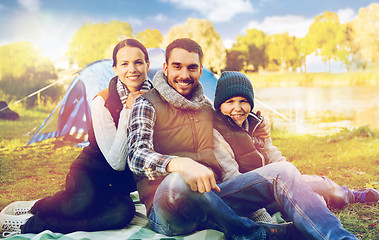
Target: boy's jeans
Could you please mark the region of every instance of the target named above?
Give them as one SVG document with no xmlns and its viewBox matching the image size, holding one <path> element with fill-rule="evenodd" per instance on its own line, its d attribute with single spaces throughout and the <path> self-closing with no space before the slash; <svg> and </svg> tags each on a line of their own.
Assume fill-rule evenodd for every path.
<svg viewBox="0 0 379 240">
<path fill-rule="evenodd" d="M 357 239 L 354 235 L 345 230 L 338 219 L 325 205 L 318 194 L 312 191 L 309 185 L 305 183 L 299 171 L 290 163 L 284 162 L 282 163 L 274 163 L 247 173 L 242 174 L 220 184 L 221 193 L 210 192 L 201 194 L 191 191 L 189 187 L 178 173 L 169 174 L 158 188 L 155 194 L 153 208 L 149 216 L 150 223 L 155 231 L 169 236 L 187 234 L 200 229 L 209 228 L 218 230 L 224 233 L 227 239 L 266 239 L 265 232 L 259 225 L 246 217 L 256 210 L 277 201 L 299 230 L 309 239 Z"/>
<path fill-rule="evenodd" d="M 329 179 L 328 178 L 314 175 L 303 175 L 303 178 L 308 185 L 310 185 L 313 191 L 321 195 L 325 200 L 328 206 L 334 208 L 341 208 L 345 207 L 349 203 L 354 202 L 354 196 L 352 190 L 351 190 L 345 186 L 340 186 L 334 182 Z"/>
</svg>

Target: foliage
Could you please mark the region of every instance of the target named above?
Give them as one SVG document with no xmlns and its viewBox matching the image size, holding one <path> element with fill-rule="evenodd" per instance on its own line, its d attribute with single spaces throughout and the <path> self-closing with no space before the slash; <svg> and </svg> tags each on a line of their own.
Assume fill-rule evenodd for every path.
<svg viewBox="0 0 379 240">
<path fill-rule="evenodd" d="M 167 35 L 165 36 L 161 47 L 165 48 L 170 43 L 175 39 L 180 38 L 190 38 L 197 42 L 201 46 L 204 53 L 203 65 L 212 71 L 218 73 L 226 67 L 226 51 L 221 38 L 214 28 L 213 24 L 208 20 L 202 20 L 189 18 L 184 25 L 179 25 L 172 27 Z"/>
<path fill-rule="evenodd" d="M 157 48 L 161 44 L 163 39 L 162 35 L 159 30 L 153 29 L 155 30 L 150 29 L 146 29 L 138 34 L 137 39 L 147 48 Z"/>
<path fill-rule="evenodd" d="M 342 61 L 347 65 L 348 69 L 364 69 L 368 66 L 372 66 L 379 65 L 379 4 L 373 3 L 367 8 L 361 8 L 358 17 L 354 20 L 346 24 L 340 24 L 338 14 L 326 11 L 326 12 L 316 17 L 310 27 L 307 34 L 304 38 L 291 37 L 286 33 L 281 34 L 267 35 L 262 31 L 255 29 L 250 29 L 246 30 L 246 34 L 238 36 L 235 43 L 232 48 L 233 52 L 228 52 L 228 69 L 239 69 L 234 67 L 232 61 L 236 59 L 244 63 L 243 70 L 257 72 L 262 69 L 271 71 L 284 70 L 296 70 L 299 66 L 306 70 L 305 57 L 314 52 L 323 59 L 324 62 L 329 62 L 329 72 L 331 60 Z M 235 66 L 240 66 L 238 61 Z M 238 51 L 242 57 L 237 54 Z"/>
<path fill-rule="evenodd" d="M 379 63 L 379 3 L 372 3 L 369 7 L 360 9 L 359 13 L 357 18 L 352 21 L 349 25 L 350 29 L 349 34 L 349 39 L 351 42 L 351 50 L 354 55 L 353 61 L 358 61 L 361 59 L 368 63 Z"/>
<path fill-rule="evenodd" d="M 346 139 L 361 138 L 367 138 L 374 137 L 378 138 L 379 136 L 379 132 L 371 129 L 367 126 L 361 126 L 363 127 L 355 128 L 351 130 L 347 128 L 343 128 L 341 129 L 340 134 L 331 136 L 328 140 L 328 142 L 334 142 L 341 141 Z"/>
<path fill-rule="evenodd" d="M 18 42 L 13 44 L 5 45 L 0 47 L 0 78 L 1 90 L 8 94 L 3 96 L 9 101 L 22 98 L 46 86 L 57 79 L 57 73 L 54 65 L 49 58 L 41 57 L 40 50 L 34 47 L 34 45 L 28 42 Z M 59 87 L 55 87 L 50 90 L 51 91 L 42 93 L 42 97 L 57 100 L 58 95 L 56 93 L 60 91 Z M 29 104 L 33 107 L 35 99 L 29 99 Z"/>
<path fill-rule="evenodd" d="M 264 32 L 256 29 L 251 29 L 246 31 L 246 36 L 239 35 L 235 44 L 233 45 L 232 50 L 239 51 L 243 55 L 244 61 L 245 69 L 250 70 L 256 73 L 261 67 L 265 68 L 268 62 L 268 58 L 266 50 L 268 43 L 268 38 Z"/>
<path fill-rule="evenodd" d="M 227 50 L 227 61 L 225 71 L 240 71 L 243 69 L 244 65 L 244 57 L 242 53 L 242 52 L 235 50 Z"/>
<path fill-rule="evenodd" d="M 317 55 L 321 56 L 324 62 L 329 61 L 329 64 L 331 59 L 337 60 L 341 60 L 345 61 L 346 57 L 347 51 L 345 47 L 347 39 L 346 26 L 340 24 L 339 19 L 337 14 L 326 11 L 325 13 L 316 17 L 314 23 L 310 27 L 305 39 L 306 45 L 309 47 L 305 50 L 309 53 L 316 51 Z M 330 73 L 330 66 L 329 71 Z"/>
<path fill-rule="evenodd" d="M 300 56 L 298 48 L 296 45 L 296 37 L 292 37 L 287 33 L 283 34 L 275 34 L 271 36 L 268 44 L 267 51 L 266 49 L 269 60 L 271 66 L 272 64 L 273 66 L 269 68 L 272 69 L 277 70 L 278 68 L 283 71 L 290 68 L 294 68 L 299 66 L 299 56 Z"/>
<path fill-rule="evenodd" d="M 130 24 L 126 22 L 116 21 L 111 21 L 108 23 L 99 23 L 95 24 L 89 23 L 84 24 L 75 34 L 72 40 L 69 44 L 68 56 L 75 60 L 80 67 L 84 67 L 88 64 L 94 61 L 107 57 L 111 57 L 113 55 L 111 53 L 115 45 L 120 41 L 126 38 L 133 36 L 133 32 L 132 28 Z"/>
</svg>

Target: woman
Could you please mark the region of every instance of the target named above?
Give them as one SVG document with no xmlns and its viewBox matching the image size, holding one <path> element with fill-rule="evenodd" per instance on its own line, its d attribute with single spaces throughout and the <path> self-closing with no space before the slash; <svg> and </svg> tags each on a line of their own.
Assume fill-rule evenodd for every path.
<svg viewBox="0 0 379 240">
<path fill-rule="evenodd" d="M 225 180 L 238 174 L 250 171 L 262 166 L 275 162 L 286 161 L 277 148 L 273 146 L 270 138 L 264 139 L 253 137 L 255 130 L 262 120 L 262 118 L 253 113 L 254 101 L 253 87 L 250 81 L 244 74 L 237 72 L 223 72 L 217 83 L 214 104 L 216 110 L 214 116 L 214 122 L 215 148 L 221 150 L 214 153 L 222 152 L 221 156 L 216 156 L 223 169 L 223 176 Z M 347 203 L 362 202 L 379 202 L 379 194 L 377 190 L 373 189 L 367 189 L 351 190 L 345 186 L 340 186 L 335 183 L 326 177 L 303 175 L 305 181 L 310 185 L 313 190 L 322 196 L 329 207 L 340 208 L 344 207 Z"/>
<path fill-rule="evenodd" d="M 98 93 L 93 100 L 91 107 L 92 123 L 88 134 L 90 145 L 84 149 L 73 163 L 67 176 L 65 190 L 58 192 L 54 195 L 36 201 L 16 202 L 3 209 L 0 215 L 0 231 L 13 234 L 26 233 L 38 233 L 45 230 L 50 230 L 54 232 L 67 233 L 75 231 L 95 231 L 124 228 L 134 218 L 135 208 L 129 193 L 136 190 L 134 178 L 126 163 L 126 130 L 129 120 L 129 116 L 134 99 L 149 90 L 152 86 L 151 82 L 146 79 L 149 68 L 149 57 L 146 49 L 139 41 L 132 39 L 126 39 L 116 45 L 113 52 L 113 66 L 116 77 L 111 79 L 108 88 Z"/>
</svg>

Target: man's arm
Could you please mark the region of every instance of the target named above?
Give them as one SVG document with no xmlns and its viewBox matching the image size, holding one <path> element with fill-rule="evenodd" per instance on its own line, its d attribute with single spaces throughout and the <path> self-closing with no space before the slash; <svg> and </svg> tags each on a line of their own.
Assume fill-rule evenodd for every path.
<svg viewBox="0 0 379 240">
<path fill-rule="evenodd" d="M 207 167 L 189 158 L 165 155 L 155 152 L 153 144 L 153 132 L 156 116 L 155 109 L 146 99 L 138 98 L 133 106 L 129 126 L 127 129 L 128 163 L 131 171 L 140 176 L 146 177 L 151 180 L 153 180 L 157 177 L 166 175 L 171 172 L 179 172 L 184 179 L 193 191 L 208 192 L 212 189 L 219 191 L 213 171 Z"/>
<path fill-rule="evenodd" d="M 160 154 L 154 151 L 153 140 L 154 127 L 156 116 L 155 108 L 144 98 L 141 97 L 136 99 L 132 109 L 129 125 L 127 129 L 128 164 L 131 171 L 137 175 L 149 178 L 150 180 L 154 180 L 157 176 L 162 176 L 167 174 L 166 168 L 171 159 L 175 158 L 175 156 L 171 156 Z"/>
<path fill-rule="evenodd" d="M 186 182 L 190 187 L 192 191 L 196 192 L 197 191 L 201 193 L 208 192 L 212 190 L 219 192 L 220 190 L 216 183 L 216 180 L 213 171 L 207 167 L 197 162 L 190 158 L 182 157 L 178 157 L 171 160 L 167 167 L 167 172 L 179 172 Z"/>
</svg>

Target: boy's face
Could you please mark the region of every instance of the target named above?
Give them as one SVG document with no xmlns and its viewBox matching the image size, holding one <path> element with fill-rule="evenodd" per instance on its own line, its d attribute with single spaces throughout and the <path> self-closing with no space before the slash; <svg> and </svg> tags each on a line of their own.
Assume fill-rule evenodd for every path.
<svg viewBox="0 0 379 240">
<path fill-rule="evenodd" d="M 174 48 L 171 52 L 168 61 L 168 63 L 164 63 L 163 69 L 165 74 L 167 77 L 169 85 L 182 95 L 188 99 L 192 98 L 192 93 L 195 88 L 198 84 L 202 73 L 202 69 L 198 53 L 190 52 L 181 48 Z"/>
<path fill-rule="evenodd" d="M 239 96 L 235 96 L 227 100 L 221 104 L 220 109 L 223 114 L 231 117 L 238 126 L 242 127 L 243 122 L 246 120 L 251 110 L 251 106 L 247 99 L 244 97 Z"/>
</svg>

